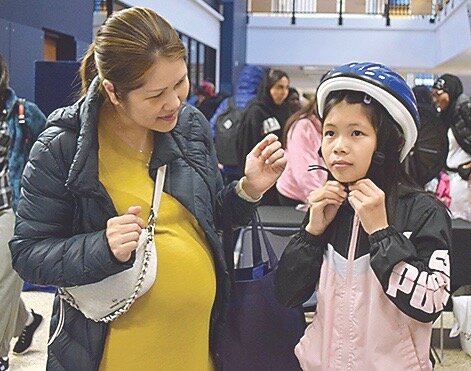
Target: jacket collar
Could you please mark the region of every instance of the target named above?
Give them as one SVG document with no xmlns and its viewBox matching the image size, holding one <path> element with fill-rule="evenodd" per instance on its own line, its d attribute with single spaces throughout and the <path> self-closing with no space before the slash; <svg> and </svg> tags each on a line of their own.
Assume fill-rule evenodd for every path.
<svg viewBox="0 0 471 371">
<path fill-rule="evenodd" d="M 99 92 L 100 81 L 97 76 L 92 82 L 88 90 L 85 98 L 80 105 L 78 119 L 80 128 L 77 143 L 76 151 L 69 171 L 69 175 L 66 184 L 72 192 L 91 195 L 97 194 L 99 189 L 98 170 L 98 121 L 99 109 L 104 100 L 103 96 Z"/>
</svg>

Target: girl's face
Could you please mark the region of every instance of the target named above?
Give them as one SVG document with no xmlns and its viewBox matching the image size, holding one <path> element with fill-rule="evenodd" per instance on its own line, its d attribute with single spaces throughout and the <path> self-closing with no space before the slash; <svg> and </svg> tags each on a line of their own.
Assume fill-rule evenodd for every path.
<svg viewBox="0 0 471 371">
<path fill-rule="evenodd" d="M 280 105 L 284 102 L 288 95 L 289 89 L 289 80 L 285 77 L 283 77 L 275 83 L 270 90 L 270 94 L 275 104 Z"/>
<path fill-rule="evenodd" d="M 121 101 L 122 110 L 120 110 L 122 120 L 125 120 L 127 124 L 134 124 L 146 129 L 150 129 L 159 132 L 170 132 L 175 126 L 177 121 L 179 109 L 182 103 L 187 97 L 189 89 L 189 84 L 186 64 L 183 59 L 177 60 L 170 59 L 163 57 L 159 57 L 153 65 L 146 73 L 144 85 L 139 88 L 129 92 L 125 99 Z"/>
<path fill-rule="evenodd" d="M 349 104 L 343 101 L 333 107 L 325 118 L 323 127 L 322 150 L 322 154 L 328 169 L 329 169 L 336 180 L 342 183 L 352 183 L 366 176 L 371 163 L 372 156 L 377 147 L 377 135 L 364 107 L 360 104 Z"/>
</svg>

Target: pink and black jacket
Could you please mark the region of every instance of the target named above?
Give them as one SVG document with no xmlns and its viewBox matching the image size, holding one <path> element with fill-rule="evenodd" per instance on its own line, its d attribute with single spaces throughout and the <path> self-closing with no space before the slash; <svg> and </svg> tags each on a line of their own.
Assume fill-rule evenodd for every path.
<svg viewBox="0 0 471 371">
<path fill-rule="evenodd" d="M 390 227 L 367 236 L 352 208 L 346 202 L 339 210 L 335 219 L 321 236 L 313 236 L 304 230 L 304 224 L 300 231 L 289 243 L 279 263 L 276 280 L 276 290 L 279 300 L 289 306 L 295 306 L 308 299 L 316 289 L 318 302 L 315 316 L 295 349 L 301 367 L 305 370 L 432 370 L 432 364 L 429 358 L 432 323 L 440 314 L 450 295 L 450 268 L 448 250 L 451 243 L 451 222 L 445 207 L 432 197 L 424 193 L 405 193 L 400 191 L 394 209 L 388 216 Z"/>
</svg>

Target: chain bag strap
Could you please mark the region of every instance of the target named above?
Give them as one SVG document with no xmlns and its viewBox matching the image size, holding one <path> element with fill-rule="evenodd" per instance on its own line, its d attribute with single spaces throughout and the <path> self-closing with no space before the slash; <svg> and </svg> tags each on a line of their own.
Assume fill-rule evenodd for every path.
<svg viewBox="0 0 471 371">
<path fill-rule="evenodd" d="M 82 312 L 86 317 L 98 322 L 111 322 L 128 311 L 133 303 L 150 289 L 155 281 L 157 270 L 157 253 L 154 241 L 155 226 L 165 179 L 166 164 L 158 168 L 155 184 L 153 200 L 147 226 L 141 234 L 136 252 L 136 259 L 132 267 L 95 283 L 79 286 L 58 289 L 59 296 L 76 309 Z M 125 292 L 128 288 L 131 292 L 127 295 Z M 140 259 L 141 249 L 144 250 Z M 133 287 L 129 288 L 132 281 Z"/>
</svg>

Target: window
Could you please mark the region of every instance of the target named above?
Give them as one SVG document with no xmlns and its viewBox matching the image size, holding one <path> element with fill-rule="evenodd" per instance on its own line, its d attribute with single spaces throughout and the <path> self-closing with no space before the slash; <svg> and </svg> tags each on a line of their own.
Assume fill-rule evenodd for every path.
<svg viewBox="0 0 471 371">
<path fill-rule="evenodd" d="M 187 51 L 188 55 L 188 74 L 191 88 L 190 95 L 195 93 L 196 89 L 202 80 L 208 80 L 214 83 L 216 75 L 216 50 L 210 47 L 205 44 L 193 39 L 182 33 L 178 33 Z"/>
</svg>

